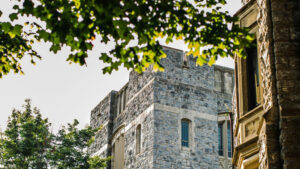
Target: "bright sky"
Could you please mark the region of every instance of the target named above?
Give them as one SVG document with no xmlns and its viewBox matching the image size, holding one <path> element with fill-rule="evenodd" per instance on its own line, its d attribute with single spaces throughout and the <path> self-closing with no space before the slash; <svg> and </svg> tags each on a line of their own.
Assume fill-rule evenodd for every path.
<svg viewBox="0 0 300 169">
<path fill-rule="evenodd" d="M 29 59 L 24 58 L 22 65 L 25 75 L 19 75 L 12 73 L 0 79 L 0 129 L 4 130 L 6 126 L 6 122 L 11 113 L 13 108 L 21 109 L 25 99 L 28 98 L 32 99 L 32 105 L 39 108 L 44 118 L 48 118 L 52 125 L 54 130 L 57 130 L 61 125 L 65 125 L 72 122 L 75 118 L 79 120 L 81 128 L 89 123 L 90 111 L 112 90 L 118 90 L 128 81 L 129 73 L 126 69 L 120 69 L 110 75 L 103 75 L 101 70 L 105 65 L 98 60 L 99 53 L 109 50 L 114 45 L 95 44 L 95 49 L 88 54 L 92 57 L 87 58 L 87 67 L 74 64 L 69 64 L 65 61 L 69 51 L 67 48 L 56 54 L 49 52 L 49 44 L 41 43 L 33 47 L 39 52 L 43 59 L 37 62 L 35 66 L 29 63 Z M 233 14 L 242 6 L 240 0 L 227 0 L 226 10 Z M 12 6 L 11 0 L 0 0 L 0 9 L 4 14 L 11 10 Z M 232 59 L 218 59 L 217 64 L 230 67 L 234 67 Z M 185 50 L 186 46 L 181 42 L 176 42 L 167 46 Z"/>
</svg>

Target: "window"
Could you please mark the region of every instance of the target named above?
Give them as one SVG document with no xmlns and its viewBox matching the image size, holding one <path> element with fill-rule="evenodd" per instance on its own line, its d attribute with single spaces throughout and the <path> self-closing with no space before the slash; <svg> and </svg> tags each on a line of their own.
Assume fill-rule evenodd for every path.
<svg viewBox="0 0 300 169">
<path fill-rule="evenodd" d="M 227 138 L 228 152 L 228 157 L 232 157 L 231 146 L 231 140 L 232 142 L 231 137 L 231 126 L 229 120 L 227 123 Z"/>
<path fill-rule="evenodd" d="M 215 90 L 221 92 L 222 92 L 222 72 L 220 70 L 216 69 L 214 71 L 214 78 Z"/>
<path fill-rule="evenodd" d="M 125 88 L 120 91 L 119 92 L 117 98 L 117 116 L 122 113 L 125 108 L 127 100 L 126 95 L 126 89 L 128 88 Z"/>
<path fill-rule="evenodd" d="M 233 74 L 230 72 L 224 72 L 224 92 L 228 94 L 232 94 L 233 90 Z"/>
<path fill-rule="evenodd" d="M 121 105 L 120 102 L 121 98 L 120 100 L 120 94 L 117 99 L 117 115 L 121 114 L 120 113 L 120 108 L 121 110 L 120 105 Z"/>
<path fill-rule="evenodd" d="M 124 163 L 125 159 L 124 156 L 125 138 L 124 133 L 125 131 L 124 124 L 117 129 L 115 133 L 113 133 L 112 140 L 112 169 L 124 169 Z"/>
<path fill-rule="evenodd" d="M 124 144 L 125 140 L 124 138 L 124 134 L 121 134 L 116 140 L 113 145 L 113 148 L 112 153 L 113 151 L 112 157 L 113 155 L 112 164 L 112 168 L 115 169 L 123 169 L 124 167 Z"/>
<path fill-rule="evenodd" d="M 222 128 L 223 124 L 224 123 L 218 123 L 218 154 L 221 156 L 225 155 L 223 153 L 223 126 Z"/>
<path fill-rule="evenodd" d="M 184 54 L 183 59 L 183 67 L 186 67 L 187 69 L 188 65 L 188 55 L 186 54 Z"/>
<path fill-rule="evenodd" d="M 139 124 L 136 129 L 136 154 L 139 154 L 141 151 L 141 125 Z"/>
<path fill-rule="evenodd" d="M 112 163 L 112 168 L 115 169 L 116 159 L 114 157 L 116 153 L 116 146 L 117 145 L 113 144 L 112 149 L 112 155 L 113 157 L 111 161 Z"/>
<path fill-rule="evenodd" d="M 233 97 L 236 97 L 232 99 L 235 99 L 234 103 L 236 104 L 232 106 L 235 106 L 233 107 L 238 114 L 236 114 L 234 115 L 238 117 L 237 118 L 241 116 L 242 116 L 242 111 L 237 110 L 239 109 L 239 86 L 238 84 L 239 82 L 238 69 L 239 71 L 237 61 L 235 61 L 235 69 L 234 67 L 235 75 L 234 74 L 235 82 L 235 90 L 234 92 L 236 93 L 233 94 Z"/>
<path fill-rule="evenodd" d="M 259 73 L 259 69 L 257 53 L 257 47 L 256 45 L 247 49 L 246 48 L 247 56 L 246 62 L 247 72 L 247 88 L 248 88 L 247 92 L 248 96 L 248 111 L 251 110 L 260 104 L 261 97 L 260 86 Z"/>
<path fill-rule="evenodd" d="M 126 96 L 126 87 L 123 91 L 122 96 L 123 94 L 123 111 L 125 109 L 126 103 L 127 102 L 126 99 L 127 99 Z"/>
<path fill-rule="evenodd" d="M 231 158 L 232 156 L 232 147 L 231 130 L 231 126 L 229 118 L 227 114 L 229 113 L 221 113 L 223 114 L 219 114 L 219 119 L 220 117 L 218 124 L 218 154 L 219 156 L 223 156 L 226 158 Z"/>
<path fill-rule="evenodd" d="M 119 96 L 119 114 L 122 112 L 123 108 L 122 103 L 123 105 L 123 92 L 121 92 Z"/>
<path fill-rule="evenodd" d="M 181 143 L 182 147 L 189 147 L 189 136 L 190 138 L 189 133 L 190 135 L 189 130 L 189 124 L 190 126 L 189 122 L 190 124 L 189 120 L 185 119 L 184 118 L 181 122 Z"/>
</svg>

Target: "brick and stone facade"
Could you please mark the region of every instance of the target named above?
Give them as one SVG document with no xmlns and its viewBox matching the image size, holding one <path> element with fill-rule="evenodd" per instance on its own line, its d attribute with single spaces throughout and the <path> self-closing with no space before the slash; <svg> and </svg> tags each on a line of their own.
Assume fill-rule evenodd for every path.
<svg viewBox="0 0 300 169">
<path fill-rule="evenodd" d="M 240 25 L 244 27 L 248 27 L 256 34 L 257 48 L 257 52 L 260 70 L 262 95 L 261 104 L 255 110 L 243 113 L 243 108 L 246 104 L 247 96 L 242 94 L 246 89 L 246 82 L 242 82 L 245 75 L 245 66 L 241 60 L 236 57 L 236 74 L 238 75 L 236 83 L 237 88 L 235 102 L 233 110 L 235 110 L 235 138 L 234 165 L 238 168 L 242 168 L 248 165 L 249 161 L 257 163 L 257 168 L 263 169 L 268 168 L 275 168 L 296 169 L 300 168 L 300 112 L 300 29 L 300 0 L 243 0 L 244 6 L 237 14 L 240 19 Z M 245 126 L 254 124 L 252 128 L 253 133 L 248 140 L 245 136 L 246 130 Z M 251 23 L 252 24 L 244 25 L 242 23 Z M 252 16 L 255 18 L 253 21 Z"/>
<path fill-rule="evenodd" d="M 90 148 L 90 152 L 95 155 L 99 155 L 103 157 L 112 156 L 121 160 L 117 161 L 113 159 L 108 168 L 119 168 L 114 166 L 121 166 L 128 169 L 137 168 L 173 169 L 190 168 L 205 168 L 209 169 L 222 168 L 228 168 L 232 165 L 226 153 L 224 157 L 218 156 L 218 113 L 222 113 L 230 111 L 234 78 L 232 69 L 219 66 L 196 66 L 196 59 L 189 56 L 187 64 L 183 65 L 184 52 L 179 50 L 165 47 L 164 50 L 168 57 L 160 61 L 165 68 L 165 72 L 155 72 L 150 68 L 141 74 L 134 72 L 130 72 L 129 82 L 119 91 L 113 91 L 106 96 L 91 112 L 91 127 L 96 128 L 102 126 L 102 129 L 96 134 L 95 141 Z M 188 148 L 181 145 L 181 119 L 188 119 L 191 125 L 190 130 L 190 144 Z M 141 138 L 140 152 L 137 154 L 137 128 L 140 124 Z M 118 143 L 122 143 L 124 150 L 120 147 L 117 151 Z M 116 154 L 122 152 L 121 156 Z M 122 164 L 116 164 L 120 162 L 122 160 Z"/>
</svg>

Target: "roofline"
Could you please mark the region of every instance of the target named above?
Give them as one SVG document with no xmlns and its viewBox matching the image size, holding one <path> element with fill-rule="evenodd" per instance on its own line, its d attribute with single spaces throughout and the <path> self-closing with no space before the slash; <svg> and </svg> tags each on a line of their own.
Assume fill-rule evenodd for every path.
<svg viewBox="0 0 300 169">
<path fill-rule="evenodd" d="M 171 47 L 163 45 L 160 45 L 164 48 L 166 48 L 179 51 L 181 52 L 185 52 L 183 50 Z"/>
<path fill-rule="evenodd" d="M 219 65 L 214 64 L 214 68 L 215 68 L 227 71 L 234 72 L 234 69 L 232 68 L 227 67 Z"/>
<path fill-rule="evenodd" d="M 105 99 L 113 94 L 117 94 L 118 92 L 119 91 L 111 90 L 108 94 L 103 97 L 100 101 L 91 111 L 92 112 L 101 104 L 104 99 L 105 101 Z"/>
<path fill-rule="evenodd" d="M 121 91 L 128 87 L 129 81 L 126 82 L 126 83 L 121 89 L 117 91 L 117 95 L 119 95 Z"/>
<path fill-rule="evenodd" d="M 250 0 L 250 1 L 237 11 L 233 16 L 237 16 L 250 6 L 255 2 L 257 1 L 255 0 Z"/>
<path fill-rule="evenodd" d="M 232 112 L 219 112 L 218 115 L 223 115 L 232 114 Z"/>
</svg>

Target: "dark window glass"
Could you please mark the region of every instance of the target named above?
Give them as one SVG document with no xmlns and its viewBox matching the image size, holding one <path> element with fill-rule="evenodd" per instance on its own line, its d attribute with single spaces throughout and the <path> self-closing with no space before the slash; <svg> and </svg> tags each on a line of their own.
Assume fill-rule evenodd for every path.
<svg viewBox="0 0 300 169">
<path fill-rule="evenodd" d="M 247 56 L 246 62 L 247 66 L 247 76 L 248 94 L 248 110 L 250 110 L 254 108 L 260 104 L 260 98 L 261 100 L 260 94 L 261 96 L 260 91 L 259 70 L 257 53 L 257 47 L 256 45 L 252 47 L 247 49 L 246 48 Z"/>
<path fill-rule="evenodd" d="M 122 102 L 121 96 L 121 92 L 118 97 L 118 107 L 119 111 L 118 109 L 118 114 L 120 114 L 122 110 L 121 109 L 121 100 Z"/>
<path fill-rule="evenodd" d="M 182 139 L 181 139 L 182 141 L 182 146 L 185 147 L 189 147 L 189 122 L 184 120 L 181 121 L 181 125 L 182 129 L 181 127 Z"/>
<path fill-rule="evenodd" d="M 228 150 L 228 157 L 231 157 L 232 156 L 231 147 L 231 126 L 229 122 L 227 124 L 227 136 Z"/>
<path fill-rule="evenodd" d="M 126 103 L 126 98 L 127 100 L 126 95 L 126 89 L 124 89 L 123 92 L 123 111 L 125 109 Z"/>
<path fill-rule="evenodd" d="M 185 54 L 183 57 L 183 66 L 188 66 L 188 55 Z"/>
<path fill-rule="evenodd" d="M 136 131 L 136 154 L 139 154 L 141 150 L 141 125 L 138 125 Z"/>
<path fill-rule="evenodd" d="M 220 122 L 218 125 L 218 154 L 221 156 L 223 156 L 223 136 L 222 138 L 223 134 L 222 125 Z"/>
<path fill-rule="evenodd" d="M 114 157 L 116 153 L 115 144 L 113 144 L 112 150 L 112 154 Z M 115 163 L 116 163 L 114 158 L 112 158 L 112 168 L 115 168 Z"/>
</svg>

